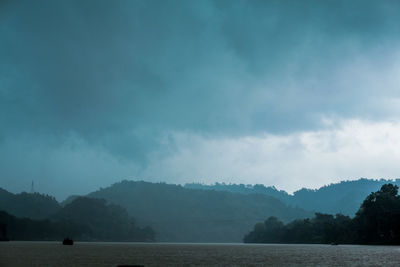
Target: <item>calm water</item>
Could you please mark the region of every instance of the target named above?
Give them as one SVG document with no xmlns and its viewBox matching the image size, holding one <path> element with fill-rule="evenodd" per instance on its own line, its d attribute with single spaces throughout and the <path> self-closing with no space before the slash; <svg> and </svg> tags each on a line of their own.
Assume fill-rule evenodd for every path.
<svg viewBox="0 0 400 267">
<path fill-rule="evenodd" d="M 179 244 L 157 243 L 153 244 L 137 243 L 77 243 L 73 246 L 66 246 L 53 242 L 1 242 L 0 247 L 0 266 L 105 266 L 109 267 L 121 264 L 135 264 L 147 266 L 400 266 L 400 247 L 392 246 L 359 246 L 341 245 L 337 246 L 325 245 L 259 245 L 237 244 Z"/>
</svg>

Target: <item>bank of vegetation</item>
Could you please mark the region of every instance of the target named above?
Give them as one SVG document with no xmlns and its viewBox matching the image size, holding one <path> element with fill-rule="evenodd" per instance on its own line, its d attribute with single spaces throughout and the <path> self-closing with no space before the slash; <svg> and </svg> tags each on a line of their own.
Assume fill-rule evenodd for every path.
<svg viewBox="0 0 400 267">
<path fill-rule="evenodd" d="M 338 214 L 334 216 L 328 214 L 316 213 L 314 218 L 295 220 L 286 224 L 275 217 L 269 217 L 265 222 L 256 224 L 252 230 L 244 238 L 244 242 L 249 243 L 316 243 L 339 244 L 375 244 L 400 245 L 400 197 L 398 194 L 398 186 L 391 184 L 385 184 L 376 192 L 371 193 L 362 203 L 354 218 Z"/>
<path fill-rule="evenodd" d="M 290 206 L 299 207 L 305 210 L 330 214 L 341 214 L 354 217 L 361 204 L 367 195 L 380 189 L 385 184 L 389 183 L 400 186 L 400 179 L 393 180 L 383 179 L 370 179 L 362 178 L 357 180 L 350 180 L 329 184 L 317 189 L 312 189 L 302 188 L 290 194 L 283 190 L 279 190 L 273 186 L 267 186 L 260 184 L 252 185 L 216 183 L 212 185 L 208 185 L 196 183 L 186 184 L 185 188 L 222 191 L 244 194 L 261 194 L 271 196 Z"/>
<path fill-rule="evenodd" d="M 279 217 L 285 222 L 300 218 L 306 218 L 314 214 L 297 207 L 291 207 L 271 196 L 260 194 L 244 194 L 222 191 L 195 189 L 189 189 L 179 185 L 160 183 L 152 183 L 140 181 L 123 181 L 91 193 L 87 197 L 101 198 L 126 208 L 129 213 L 135 216 L 142 225 L 149 225 L 157 232 L 157 241 L 170 242 L 241 242 L 244 234 L 258 221 L 271 216 Z"/>
<path fill-rule="evenodd" d="M 81 241 L 154 241 L 155 237 L 154 231 L 149 227 L 139 227 L 131 216 L 129 216 L 125 209 L 117 205 L 107 204 L 105 200 L 79 197 L 64 207 L 60 207 L 55 212 L 44 219 L 34 219 L 26 217 L 21 218 L 10 214 L 4 211 L 0 211 L 0 224 L 2 232 L 0 238 L 6 238 L 12 240 L 61 240 L 66 237 Z M 53 200 L 36 193 L 33 197 L 45 199 L 52 201 Z M 28 199 L 33 198 L 27 194 Z M 42 207 L 43 211 L 46 208 Z"/>
<path fill-rule="evenodd" d="M 400 225 L 398 188 L 395 184 L 384 184 L 363 194 L 362 198 L 358 200 L 361 193 L 387 180 L 362 180 L 331 185 L 315 190 L 301 190 L 293 195 L 288 194 L 271 187 L 217 184 L 213 186 L 195 184 L 184 186 L 161 183 L 152 183 L 140 181 L 123 181 L 91 193 L 84 197 L 72 196 L 60 204 L 54 197 L 37 193 L 24 193 L 14 194 L 0 188 L 0 240 L 3 226 L 7 224 L 7 235 L 14 240 L 59 240 L 67 236 L 76 240 L 95 241 L 146 241 L 187 242 L 240 242 L 244 237 L 244 242 L 271 243 L 284 243 L 399 244 L 399 231 L 395 226 Z M 337 212 L 329 212 L 328 202 L 347 211 L 346 205 L 353 207 L 357 201 L 359 210 L 354 215 Z M 305 208 L 313 197 L 315 203 L 311 212 Z M 278 195 L 287 196 L 287 200 L 280 200 Z M 320 200 L 325 193 L 329 201 Z M 363 201 L 368 192 L 378 191 L 371 194 Z"/>
</svg>

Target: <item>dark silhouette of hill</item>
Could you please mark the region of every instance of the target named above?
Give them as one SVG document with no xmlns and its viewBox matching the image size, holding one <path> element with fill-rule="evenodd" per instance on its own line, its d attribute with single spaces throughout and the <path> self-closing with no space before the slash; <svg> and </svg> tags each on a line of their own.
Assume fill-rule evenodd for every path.
<svg viewBox="0 0 400 267">
<path fill-rule="evenodd" d="M 77 198 L 81 196 L 77 195 L 72 195 L 70 196 L 69 196 L 64 200 L 59 204 L 63 207 L 75 200 Z"/>
<path fill-rule="evenodd" d="M 251 232 L 244 236 L 244 242 L 253 243 L 321 243 L 344 244 L 365 244 L 396 245 L 400 245 L 400 197 L 398 194 L 398 186 L 391 184 L 383 184 L 381 189 L 368 195 L 362 203 L 354 218 L 338 214 L 335 216 L 327 214 L 316 213 L 314 218 L 299 220 L 295 220 L 285 225 L 285 224 L 275 217 L 269 217 L 265 222 L 256 224 Z"/>
<path fill-rule="evenodd" d="M 58 211 L 61 207 L 55 198 L 51 196 L 37 193 L 29 193 L 23 192 L 18 194 L 14 194 L 0 188 L 0 210 L 5 211 L 10 214 L 19 217 L 24 217 L 34 219 L 43 219 L 47 218 L 51 215 Z"/>
<path fill-rule="evenodd" d="M 154 231 L 149 227 L 140 228 L 136 225 L 134 219 L 128 215 L 125 209 L 116 205 L 108 205 L 105 200 L 79 197 L 69 204 L 57 211 L 57 213 L 44 220 L 34 220 L 27 218 L 18 218 L 3 211 L 0 211 L 0 225 L 6 225 L 7 231 L 7 236 L 12 240 L 61 240 L 67 236 L 80 241 L 154 241 Z"/>
<path fill-rule="evenodd" d="M 362 178 L 362 179 L 351 181 L 345 181 L 324 186 L 318 189 L 302 189 L 295 192 L 291 195 L 282 190 L 278 190 L 274 187 L 267 187 L 263 185 L 225 184 L 217 183 L 214 185 L 192 184 L 186 184 L 184 188 L 194 188 L 198 189 L 222 191 L 234 192 L 244 194 L 252 194 L 254 193 L 272 196 L 280 200 L 287 205 L 296 206 L 308 210 L 318 212 L 335 214 L 339 213 L 350 216 L 354 216 L 365 197 L 372 192 L 379 190 L 383 184 L 390 183 L 396 185 L 400 185 L 400 179 L 394 180 L 384 180 L 386 179 L 375 180 Z"/>
<path fill-rule="evenodd" d="M 61 209 L 54 215 L 51 217 L 56 221 L 65 221 L 72 222 L 76 224 L 82 225 L 88 230 L 84 233 L 89 240 L 110 241 L 154 241 L 154 231 L 149 227 L 139 228 L 136 224 L 135 220 L 129 215 L 125 209 L 118 205 L 112 204 L 107 204 L 104 199 L 98 199 L 83 197 L 78 197 Z"/>
<path fill-rule="evenodd" d="M 89 194 L 88 197 L 105 199 L 110 203 L 114 203 L 123 206 L 130 214 L 134 214 L 142 224 L 150 225 L 156 232 L 158 240 L 163 241 L 186 242 L 238 242 L 254 223 L 269 216 L 277 216 L 285 221 L 310 216 L 311 213 L 298 208 L 289 207 L 273 197 L 260 194 L 250 194 L 246 195 L 228 192 L 222 192 L 207 190 L 188 189 L 181 186 L 162 183 L 158 183 L 123 181 Z"/>
<path fill-rule="evenodd" d="M 292 195 L 289 195 L 286 191 L 282 190 L 278 190 L 275 186 L 266 186 L 262 184 L 257 184 L 253 185 L 247 184 L 248 185 L 242 184 L 236 184 L 216 183 L 212 185 L 208 185 L 199 183 L 188 183 L 184 185 L 184 188 L 193 189 L 210 190 L 221 191 L 225 191 L 234 193 L 247 194 L 261 194 L 271 196 L 280 200 L 285 203 L 290 203 L 292 200 Z"/>
<path fill-rule="evenodd" d="M 191 242 L 236 242 L 241 240 L 243 236 L 255 223 L 271 216 L 279 217 L 284 223 L 299 218 L 311 217 L 313 213 L 307 210 L 321 213 L 340 214 L 354 216 L 366 196 L 380 188 L 387 180 L 375 180 L 361 179 L 354 181 L 345 181 L 340 183 L 328 185 L 315 190 L 305 189 L 298 190 L 292 195 L 278 190 L 274 187 L 266 187 L 262 185 L 254 185 L 216 184 L 212 186 L 197 184 L 188 184 L 183 186 L 160 183 L 155 183 L 124 181 L 89 194 L 89 198 L 104 198 L 108 203 L 92 202 L 81 199 L 77 196 L 71 196 L 60 205 L 53 197 L 36 193 L 32 194 L 25 193 L 13 194 L 0 188 L 0 209 L 11 215 L 42 221 L 49 218 L 51 223 L 57 221 L 62 222 L 67 221 L 91 229 L 82 238 L 96 240 L 114 238 L 122 239 L 122 232 L 102 233 L 100 229 L 107 228 L 113 229 L 120 224 L 125 232 L 132 221 L 135 227 L 149 225 L 157 232 L 157 240 L 164 241 Z M 119 208 L 106 203 L 119 205 L 127 210 L 128 214 L 137 218 L 136 223 L 127 218 Z M 84 214 L 92 214 L 95 219 L 84 217 Z M 400 180 L 388 181 L 399 185 Z M 141 240 L 149 238 L 141 236 Z M 111 213 L 117 217 L 112 218 Z"/>
<path fill-rule="evenodd" d="M 51 240 L 49 241 L 58 240 L 62 240 L 65 236 L 67 234 L 78 238 L 82 236 L 85 230 L 81 225 L 75 224 L 71 222 L 64 221 L 54 222 L 48 219 L 44 220 L 34 220 L 27 218 L 18 218 L 4 211 L 0 211 L 0 224 L 5 225 L 6 227 L 7 237 L 11 240 L 37 241 L 44 240 Z"/>
</svg>

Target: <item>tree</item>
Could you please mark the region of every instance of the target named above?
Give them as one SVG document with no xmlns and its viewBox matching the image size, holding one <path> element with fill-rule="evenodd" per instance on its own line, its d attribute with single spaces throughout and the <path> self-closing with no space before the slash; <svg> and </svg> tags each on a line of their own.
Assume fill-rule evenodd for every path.
<svg viewBox="0 0 400 267">
<path fill-rule="evenodd" d="M 279 220 L 275 217 L 271 216 L 263 223 L 259 223 L 255 225 L 253 231 L 246 235 L 244 239 L 244 242 L 261 243 L 277 243 L 281 242 L 284 226 L 283 222 Z"/>
<path fill-rule="evenodd" d="M 355 221 L 358 239 L 357 241 L 361 243 L 378 244 L 398 244 L 400 241 L 400 230 L 398 226 L 400 225 L 400 198 L 398 195 L 398 191 L 399 187 L 396 185 L 384 184 L 379 191 L 371 193 L 363 202 L 359 210 L 356 214 Z"/>
<path fill-rule="evenodd" d="M 254 229 L 249 234 L 245 236 L 244 242 L 295 243 L 334 243 L 347 244 L 351 243 L 366 244 L 400 244 L 400 197 L 398 194 L 398 186 L 391 184 L 384 184 L 381 189 L 368 195 L 362 204 L 354 219 L 341 214 L 333 215 L 317 213 L 313 219 L 296 220 L 284 226 L 277 218 L 269 218 L 264 224 L 260 223 L 255 225 Z"/>
</svg>

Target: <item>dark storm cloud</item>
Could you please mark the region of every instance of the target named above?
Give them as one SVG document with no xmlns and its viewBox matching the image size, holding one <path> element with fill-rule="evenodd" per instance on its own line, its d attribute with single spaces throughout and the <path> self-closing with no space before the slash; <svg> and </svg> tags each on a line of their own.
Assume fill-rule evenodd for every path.
<svg viewBox="0 0 400 267">
<path fill-rule="evenodd" d="M 2 127 L 0 141 L 5 148 L 9 139 L 24 135 L 36 140 L 51 136 L 52 143 L 48 147 L 56 147 L 72 134 L 85 141 L 86 146 L 104 149 L 118 158 L 144 163 L 147 155 L 168 132 L 186 131 L 212 135 L 233 136 L 255 134 L 262 132 L 284 133 L 320 127 L 321 116 L 380 118 L 387 116 L 376 101 L 383 95 L 387 97 L 398 97 L 399 92 L 388 86 L 377 90 L 363 83 L 363 75 L 358 72 L 345 73 L 359 67 L 356 63 L 359 59 L 367 66 L 365 75 L 390 68 L 398 45 L 400 29 L 398 21 L 399 3 L 395 1 L 4 1 L 0 7 L 0 121 Z"/>
</svg>

